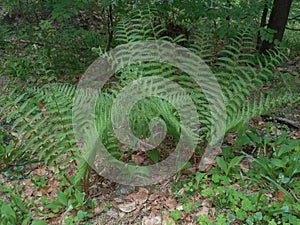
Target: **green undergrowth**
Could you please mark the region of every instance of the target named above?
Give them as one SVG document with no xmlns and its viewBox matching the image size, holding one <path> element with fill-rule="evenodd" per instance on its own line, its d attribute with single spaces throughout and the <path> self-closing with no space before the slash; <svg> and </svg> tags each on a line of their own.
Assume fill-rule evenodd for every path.
<svg viewBox="0 0 300 225">
<path fill-rule="evenodd" d="M 299 163 L 300 155 L 300 140 L 288 138 L 286 132 L 278 136 L 271 135 L 269 130 L 264 137 L 258 134 L 256 129 L 248 127 L 232 148 L 223 147 L 223 156 L 216 159 L 217 166 L 213 168 L 207 173 L 201 173 L 197 172 L 195 176 L 190 175 L 188 180 L 173 184 L 173 190 L 178 201 L 183 205 L 183 211 L 175 210 L 169 214 L 177 223 L 175 224 L 181 224 L 186 215 L 203 210 L 206 206 L 208 210 L 205 215 L 196 216 L 196 221 L 200 224 L 214 224 L 218 225 L 229 224 L 266 224 L 271 225 L 280 224 L 291 225 L 300 223 L 300 202 L 299 198 L 300 178 L 300 167 Z M 250 145 L 253 156 L 254 152 L 258 156 L 254 157 L 244 152 L 249 150 Z M 240 156 L 235 156 L 232 149 L 239 149 Z M 251 166 L 246 171 L 244 168 L 247 163 Z M 204 202 L 211 202 L 209 206 L 202 203 Z M 199 198 L 203 201 L 195 201 L 195 198 Z"/>
<path fill-rule="evenodd" d="M 235 132 L 238 138 L 233 146 L 223 146 L 222 151 L 223 156 L 216 157 L 216 165 L 206 173 L 197 172 L 186 180 L 173 183 L 173 190 L 178 202 L 182 204 L 182 210 L 170 211 L 170 216 L 178 224 L 184 224 L 185 216 L 202 210 L 206 207 L 209 211 L 206 215 L 195 215 L 195 221 L 200 224 L 292 224 L 299 224 L 299 172 L 300 145 L 298 140 L 291 139 L 288 129 L 276 135 L 267 124 L 262 134 L 261 127 L 252 127 L 245 125 L 252 119 L 262 115 L 268 115 L 272 110 L 295 105 L 299 105 L 298 80 L 280 69 L 289 56 L 296 56 L 295 52 L 280 48 L 263 55 L 256 54 L 256 39 L 257 27 L 253 26 L 254 19 L 248 24 L 249 18 L 245 18 L 240 24 L 234 16 L 231 24 L 225 19 L 228 13 L 222 5 L 205 11 L 203 17 L 197 18 L 198 12 L 191 14 L 187 21 L 183 17 L 185 8 L 164 14 L 152 5 L 133 9 L 130 4 L 130 17 L 117 17 L 113 28 L 114 34 L 113 46 L 148 40 L 167 41 L 174 44 L 182 45 L 204 60 L 214 74 L 223 92 L 226 109 L 218 116 L 226 121 L 225 133 Z M 0 188 L 0 225 L 19 224 L 43 225 L 56 218 L 57 214 L 68 217 L 65 224 L 78 224 L 91 218 L 97 202 L 89 198 L 90 177 L 92 169 L 82 156 L 80 143 L 75 140 L 72 119 L 78 116 L 83 137 L 89 136 L 86 125 L 91 121 L 86 121 L 80 113 L 72 112 L 73 101 L 77 90 L 76 83 L 89 64 L 96 58 L 109 56 L 106 49 L 108 39 L 106 32 L 100 33 L 92 29 L 86 30 L 71 23 L 59 23 L 52 19 L 44 19 L 30 25 L 0 27 L 1 37 L 4 49 L 1 59 L 0 132 L 0 167 L 1 173 Z M 205 94 L 187 74 L 172 66 L 157 62 L 145 62 L 122 67 L 105 86 L 97 98 L 94 122 L 98 135 L 107 151 L 116 159 L 138 165 L 132 160 L 136 153 L 132 147 L 124 146 L 115 135 L 111 119 L 112 106 L 117 95 L 122 89 L 137 79 L 152 76 L 169 79 L 180 85 L 191 97 L 199 116 L 187 118 L 190 123 L 199 118 L 201 125 L 199 135 L 181 125 L 179 116 L 173 106 L 164 99 L 156 97 L 143 99 L 132 108 L 128 123 L 135 136 L 146 140 L 152 138 L 149 125 L 153 119 L 158 118 L 165 121 L 168 140 L 153 150 L 141 156 L 148 159 L 147 163 L 155 164 L 163 160 L 178 142 L 182 130 L 189 133 L 199 144 L 196 149 L 196 155 L 202 155 L 202 148 L 211 136 L 213 120 Z M 33 166 L 51 169 L 52 176 L 59 181 L 56 192 L 56 196 L 51 199 L 43 196 L 37 201 L 27 199 L 23 189 L 27 186 L 18 182 L 28 180 L 33 184 L 32 191 L 45 190 L 48 181 L 42 176 L 33 176 L 31 172 Z M 159 81 L 140 85 L 155 96 L 159 95 L 164 82 Z M 298 44 L 297 35 L 288 33 L 285 45 L 291 49 Z M 175 91 L 169 93 L 173 102 L 181 102 L 186 99 Z M 85 102 L 89 97 L 88 93 L 80 92 L 78 105 L 84 108 Z M 169 30 L 170 26 L 184 32 L 180 34 Z M 124 58 L 133 57 L 131 53 L 124 52 Z M 248 169 L 243 168 L 245 161 L 250 165 Z M 109 211 L 110 206 L 108 202 L 104 210 Z M 204 205 L 205 201 L 210 202 L 209 207 Z M 209 88 L 214 97 L 214 88 Z M 239 14 L 240 7 L 233 12 Z M 196 27 L 188 21 L 195 21 Z M 121 109 L 118 115 L 124 116 Z M 166 17 L 165 21 L 157 20 Z M 185 168 L 192 165 L 188 162 Z M 257 8 L 251 14 L 256 14 Z"/>
</svg>

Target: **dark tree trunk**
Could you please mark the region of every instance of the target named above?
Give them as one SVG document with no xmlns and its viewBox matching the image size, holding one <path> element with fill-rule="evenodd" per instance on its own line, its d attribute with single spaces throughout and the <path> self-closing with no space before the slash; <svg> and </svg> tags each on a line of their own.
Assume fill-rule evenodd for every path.
<svg viewBox="0 0 300 225">
<path fill-rule="evenodd" d="M 268 9 L 268 5 L 269 4 L 265 3 L 262 16 L 260 26 L 262 28 L 266 26 L 267 17 L 268 11 L 269 7 Z M 257 50 L 260 50 L 262 43 L 261 34 L 259 30 L 257 40 Z"/>
<path fill-rule="evenodd" d="M 276 32 L 273 37 L 273 39 L 271 42 L 264 40 L 261 45 L 260 49 L 260 53 L 264 53 L 268 50 L 273 49 L 275 45 L 275 40 L 282 41 L 282 40 L 284 33 L 289 14 L 292 1 L 293 0 L 274 0 L 274 1 L 270 17 L 268 24 L 268 28 L 275 30 Z M 259 39 L 258 42 L 260 41 Z"/>
</svg>

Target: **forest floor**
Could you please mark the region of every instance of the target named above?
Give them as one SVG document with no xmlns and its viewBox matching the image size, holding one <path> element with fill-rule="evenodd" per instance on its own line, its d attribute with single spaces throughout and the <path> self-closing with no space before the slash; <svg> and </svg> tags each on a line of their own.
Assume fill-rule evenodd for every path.
<svg viewBox="0 0 300 225">
<path fill-rule="evenodd" d="M 146 187 L 135 187 L 122 185 L 114 183 L 100 177 L 96 174 L 92 173 L 89 186 L 89 197 L 97 201 L 97 203 L 93 210 L 87 209 L 91 212 L 86 221 L 78 224 L 84 224 L 88 221 L 92 224 L 105 224 L 109 225 L 122 224 L 142 224 L 146 225 L 165 224 L 197 224 L 196 218 L 199 216 L 208 215 L 211 221 L 216 220 L 216 215 L 222 210 L 215 202 L 213 196 L 201 196 L 202 189 L 210 189 L 217 184 L 213 180 L 214 173 L 207 172 L 205 181 L 198 190 L 191 190 L 185 185 L 192 181 L 191 176 L 195 176 L 197 172 L 197 163 L 194 163 L 191 167 L 177 175 L 159 184 Z M 54 168 L 49 168 L 41 164 L 36 164 L 32 165 L 26 165 L 21 172 L 8 174 L 4 173 L 0 174 L 1 186 L 0 198 L 3 202 L 7 198 L 5 190 L 12 190 L 21 196 L 23 202 L 31 202 L 29 209 L 34 217 L 49 221 L 49 224 L 65 224 L 65 220 L 71 216 L 77 215 L 79 210 L 59 211 L 54 214 L 44 207 L 43 200 L 45 198 L 54 201 L 57 197 L 57 191 L 62 185 L 58 175 L 57 177 Z M 289 129 L 290 133 L 286 138 L 300 140 L 300 131 L 299 127 L 300 119 L 300 107 L 296 108 L 288 108 L 282 109 L 278 115 L 274 114 L 269 117 L 259 117 L 249 122 L 249 127 L 260 127 L 259 133 L 264 134 L 266 127 L 271 128 L 273 136 L 279 136 L 284 130 Z M 233 187 L 239 192 L 251 195 L 256 194 L 260 191 L 260 187 L 247 181 L 247 173 L 254 168 L 252 166 L 253 161 L 246 157 L 237 165 L 241 168 L 240 175 L 230 182 L 224 184 L 218 184 L 218 186 L 227 189 Z M 264 191 L 264 194 L 270 202 L 282 202 L 286 194 L 280 190 L 272 191 Z M 223 146 L 233 146 L 236 141 L 236 133 L 231 133 L 226 136 Z M 299 200 L 299 191 L 297 195 L 292 189 L 288 191 Z M 74 168 L 70 170 L 70 174 L 75 173 L 76 167 L 73 165 L 67 165 Z M 215 162 L 211 167 L 215 169 L 218 165 Z M 242 181 L 248 183 L 248 185 L 240 185 Z M 174 210 L 180 214 L 173 215 Z M 283 118 L 287 119 L 287 121 L 281 120 Z M 274 118 L 281 118 L 279 121 Z M 248 148 L 243 151 L 250 151 Z"/>
<path fill-rule="evenodd" d="M 299 203 L 300 199 L 300 175 L 295 176 L 292 188 L 288 187 L 280 176 L 286 172 L 284 167 L 274 165 L 274 175 L 281 182 L 279 186 L 266 178 L 256 176 L 258 172 L 270 175 L 267 171 L 260 171 L 254 163 L 254 159 L 264 158 L 266 160 L 261 162 L 267 164 L 271 162 L 268 157 L 275 148 L 273 144 L 279 139 L 283 139 L 279 145 L 286 145 L 295 150 L 296 154 L 300 154 L 300 105 L 288 105 L 284 108 L 277 109 L 268 115 L 262 116 L 249 121 L 244 133 L 250 133 L 259 139 L 253 140 L 247 139 L 244 143 L 236 147 L 238 133 L 227 133 L 222 146 L 228 152 L 219 155 L 231 160 L 236 156 L 243 156 L 242 160 L 232 167 L 228 175 L 215 161 L 207 171 L 197 171 L 200 160 L 200 153 L 196 153 L 191 159 L 189 168 L 182 171 L 161 183 L 152 186 L 136 187 L 120 185 L 103 178 L 92 172 L 86 189 L 88 193 L 84 200 L 91 199 L 94 204 L 81 207 L 75 207 L 71 204 L 65 207 L 47 207 L 61 197 L 58 190 L 67 190 L 72 186 L 65 180 L 76 173 L 76 164 L 67 164 L 69 171 L 64 181 L 54 167 L 47 167 L 44 163 L 27 164 L 13 167 L 0 173 L 0 202 L 9 202 L 12 196 L 18 195 L 21 199 L 14 199 L 15 203 L 19 209 L 18 213 L 29 214 L 36 219 L 47 220 L 49 224 L 73 224 L 67 222 L 70 217 L 77 218 L 76 224 L 112 225 L 119 224 L 167 225 L 176 224 L 199 224 L 203 225 L 218 221 L 218 224 L 224 224 L 224 218 L 231 219 L 231 225 L 245 224 L 246 219 L 248 224 L 261 224 L 262 218 L 266 221 L 273 216 L 279 220 L 285 216 L 292 221 L 300 221 L 300 206 L 292 209 L 293 201 Z M 300 83 L 300 54 L 292 59 L 288 59 L 283 67 L 277 68 L 280 72 L 285 73 L 298 84 Z M 71 80 L 74 84 L 78 80 L 83 71 L 78 71 Z M 8 76 L 0 76 L 0 88 L 8 81 Z M 74 61 L 83 61 L 88 64 L 95 55 L 87 59 L 75 58 Z M 80 49 L 72 55 L 66 56 L 70 58 L 69 62 L 72 68 L 72 57 L 79 55 Z M 25 43 L 20 39 L 17 44 L 21 44 L 16 52 L 23 48 Z M 25 59 L 26 52 L 21 51 L 20 58 Z M 142 155 L 132 155 L 131 158 L 140 159 Z M 83 36 L 78 36 L 79 42 L 85 40 Z M 287 212 L 293 215 L 292 219 L 286 216 Z M 14 68 L 26 73 L 27 69 Z M 41 30 L 39 34 L 44 35 L 46 31 Z M 253 209 L 254 199 L 257 203 Z M 89 27 L 91 21 L 87 21 Z M 11 45 L 16 44 L 13 40 Z M 248 156 L 242 154 L 244 151 Z M 4 64 L 3 68 L 9 65 Z M 82 22 L 78 18 L 78 23 Z M 54 53 L 57 49 L 52 49 Z M 300 85 L 298 89 L 300 95 Z"/>
</svg>

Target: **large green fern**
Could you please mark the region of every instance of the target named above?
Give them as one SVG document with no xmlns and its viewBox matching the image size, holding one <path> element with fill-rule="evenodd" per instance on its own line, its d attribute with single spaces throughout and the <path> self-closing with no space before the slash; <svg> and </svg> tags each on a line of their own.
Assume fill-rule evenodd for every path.
<svg viewBox="0 0 300 225">
<path fill-rule="evenodd" d="M 54 165 L 61 170 L 67 169 L 66 165 L 73 161 L 78 161 L 78 172 L 74 182 L 79 182 L 89 167 L 86 161 L 81 158 L 82 148 L 78 148 L 73 132 L 72 116 L 82 116 L 72 113 L 73 98 L 77 88 L 72 85 L 50 83 L 42 87 L 25 87 L 14 88 L 14 85 L 8 85 L 2 92 L 0 99 L 0 122 L 1 133 L 0 139 L 2 147 L 0 150 L 2 167 L 25 163 L 32 160 L 43 161 L 48 165 Z M 226 131 L 234 130 L 240 124 L 246 123 L 252 118 L 269 112 L 274 108 L 279 107 L 288 102 L 299 100 L 299 95 L 292 87 L 287 75 L 276 72 L 276 68 L 284 59 L 279 50 L 266 56 L 255 55 L 253 31 L 243 31 L 236 37 L 221 44 L 215 43 L 212 35 L 199 29 L 192 36 L 190 40 L 185 40 L 189 49 L 204 59 L 214 73 L 221 87 L 225 97 L 226 113 Z M 205 141 L 210 138 L 213 119 L 211 115 L 209 104 L 205 94 L 193 79 L 182 71 L 170 65 L 158 62 L 143 62 L 145 63 L 127 66 L 119 70 L 98 95 L 95 113 L 96 128 L 100 139 L 105 147 L 118 160 L 122 155 L 122 147 L 112 128 L 111 115 L 111 109 L 118 92 L 135 80 L 151 76 L 166 78 L 179 84 L 191 97 L 197 108 L 198 117 L 189 118 L 190 123 L 198 119 L 201 125 L 198 141 Z M 129 123 L 137 137 L 149 137 L 150 133 L 148 123 L 154 118 L 160 118 L 167 122 L 168 134 L 178 139 L 183 128 L 177 111 L 166 99 L 156 98 L 146 98 L 134 106 L 131 112 Z M 122 20 L 116 27 L 116 44 L 123 44 L 137 41 L 152 40 L 166 40 L 175 43 L 183 41 L 182 35 L 174 39 L 162 36 L 165 27 L 156 24 L 155 19 L 158 15 L 156 11 L 149 8 L 134 10 L 132 18 L 127 20 Z M 155 94 L 162 83 L 149 83 L 145 86 Z M 182 101 L 182 96 L 174 92 L 169 94 L 173 102 Z M 84 101 L 89 98 L 89 94 L 82 92 L 81 97 L 82 101 L 76 103 L 84 105 Z M 130 56 L 130 52 L 123 52 L 123 57 Z M 85 118 L 82 118 L 82 127 L 84 128 Z M 83 128 L 82 133 L 87 132 Z"/>
</svg>

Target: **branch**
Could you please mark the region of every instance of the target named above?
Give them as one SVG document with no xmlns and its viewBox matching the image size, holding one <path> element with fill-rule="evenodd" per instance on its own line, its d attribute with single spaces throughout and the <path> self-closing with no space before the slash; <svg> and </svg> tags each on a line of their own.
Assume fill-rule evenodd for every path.
<svg viewBox="0 0 300 225">
<path fill-rule="evenodd" d="M 285 118 L 274 116 L 274 119 L 278 120 L 277 121 L 293 127 L 296 128 L 300 129 L 300 123 L 298 123 L 296 122 Z"/>
<path fill-rule="evenodd" d="M 286 28 L 286 29 L 294 31 L 300 31 L 300 29 L 293 28 L 287 27 Z"/>
<path fill-rule="evenodd" d="M 300 18 L 300 15 L 297 15 L 297 16 L 287 19 L 290 20 L 295 20 L 299 18 Z"/>
</svg>

